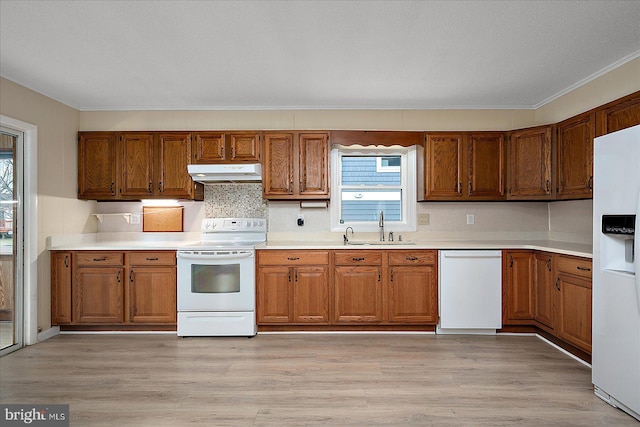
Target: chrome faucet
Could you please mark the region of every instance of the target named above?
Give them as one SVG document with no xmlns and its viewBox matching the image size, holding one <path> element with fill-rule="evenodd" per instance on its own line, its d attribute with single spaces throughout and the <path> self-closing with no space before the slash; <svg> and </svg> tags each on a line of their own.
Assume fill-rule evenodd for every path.
<svg viewBox="0 0 640 427">
<path fill-rule="evenodd" d="M 354 229 L 350 226 L 346 228 L 345 233 L 343 236 L 343 241 L 344 245 L 347 245 L 348 243 L 348 232 L 350 228 L 352 233 L 352 238 L 354 234 Z"/>
<path fill-rule="evenodd" d="M 384 242 L 385 241 L 384 230 L 384 217 L 382 209 L 380 212 L 379 221 L 379 228 L 380 236 L 379 240 L 380 242 Z"/>
</svg>

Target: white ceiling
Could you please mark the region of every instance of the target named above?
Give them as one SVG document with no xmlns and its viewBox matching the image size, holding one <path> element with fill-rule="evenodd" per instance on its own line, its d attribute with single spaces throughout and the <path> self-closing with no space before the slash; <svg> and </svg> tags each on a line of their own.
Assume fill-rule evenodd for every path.
<svg viewBox="0 0 640 427">
<path fill-rule="evenodd" d="M 640 55 L 640 1 L 179 1 L 28 1 L 0 0 L 0 75 L 80 110 L 358 108 L 380 109 L 481 108 L 536 108 L 598 75 Z"/>
</svg>

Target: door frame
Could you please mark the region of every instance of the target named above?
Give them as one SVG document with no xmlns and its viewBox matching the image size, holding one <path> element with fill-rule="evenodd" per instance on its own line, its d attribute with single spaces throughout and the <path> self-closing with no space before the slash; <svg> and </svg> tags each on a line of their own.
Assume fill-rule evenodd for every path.
<svg viewBox="0 0 640 427">
<path fill-rule="evenodd" d="M 24 173 L 23 180 L 23 264 L 23 345 L 37 344 L 38 340 L 38 303 L 37 299 L 38 293 L 38 234 L 37 226 L 38 222 L 37 189 L 37 126 L 26 122 L 2 115 L 0 115 L 0 125 L 7 128 L 23 133 L 23 169 Z"/>
</svg>

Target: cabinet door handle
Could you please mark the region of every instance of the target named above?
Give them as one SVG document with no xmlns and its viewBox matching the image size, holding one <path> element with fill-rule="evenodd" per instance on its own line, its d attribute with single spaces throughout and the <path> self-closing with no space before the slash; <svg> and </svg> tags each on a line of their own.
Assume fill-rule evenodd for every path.
<svg viewBox="0 0 640 427">
<path fill-rule="evenodd" d="M 159 182 L 158 185 L 158 191 L 161 192 L 162 192 L 162 182 Z"/>
<path fill-rule="evenodd" d="M 378 282 L 382 281 L 381 280 L 381 269 L 378 269 Z"/>
<path fill-rule="evenodd" d="M 117 283 L 121 283 L 121 271 L 118 271 L 117 276 Z"/>
<path fill-rule="evenodd" d="M 131 284 L 132 282 L 133 284 L 133 270 L 134 269 L 130 270 L 129 279 Z"/>
<path fill-rule="evenodd" d="M 546 264 L 549 272 L 551 272 L 552 271 L 551 266 L 551 258 L 549 258 Z"/>
<path fill-rule="evenodd" d="M 509 267 L 512 268 L 514 263 L 513 257 L 514 256 L 510 255 L 510 263 Z"/>
<path fill-rule="evenodd" d="M 558 277 L 556 281 L 555 286 L 556 287 L 559 292 L 560 290 L 560 285 L 559 287 L 560 278 Z"/>
<path fill-rule="evenodd" d="M 116 183 L 112 182 L 110 188 L 110 193 L 113 195 L 115 195 L 114 188 L 115 184 Z"/>
<path fill-rule="evenodd" d="M 291 270 L 289 270 L 288 273 L 288 282 L 291 282 Z"/>
<path fill-rule="evenodd" d="M 393 282 L 394 275 L 393 270 L 392 268 L 390 271 L 390 281 Z"/>
<path fill-rule="evenodd" d="M 301 259 L 298 257 L 287 257 L 288 260 L 295 261 Z"/>
<path fill-rule="evenodd" d="M 460 181 L 458 184 L 458 193 L 461 194 L 462 192 L 462 185 Z"/>
<path fill-rule="evenodd" d="M 469 195 L 472 195 L 473 189 L 471 181 L 469 184 Z"/>
<path fill-rule="evenodd" d="M 157 261 L 160 259 L 157 257 L 152 257 L 154 258 L 147 257 L 146 260 L 149 261 Z"/>
<path fill-rule="evenodd" d="M 221 146 L 219 152 L 219 157 L 224 158 L 224 150 L 225 152 L 224 146 Z"/>
<path fill-rule="evenodd" d="M 64 263 L 65 268 L 69 268 L 69 262 L 68 264 L 69 257 L 70 256 L 66 255 L 65 254 Z"/>
<path fill-rule="evenodd" d="M 548 180 L 546 180 L 545 186 L 545 190 L 548 195 L 550 192 L 550 181 Z"/>
<path fill-rule="evenodd" d="M 148 193 L 150 193 L 151 195 L 152 191 L 152 182 L 149 182 L 148 187 Z"/>
<path fill-rule="evenodd" d="M 231 158 L 234 158 L 235 157 L 235 153 L 234 148 L 235 147 L 231 146 Z"/>
<path fill-rule="evenodd" d="M 289 193 L 293 193 L 293 182 L 290 182 L 289 189 Z"/>
<path fill-rule="evenodd" d="M 582 267 L 578 266 L 577 269 L 583 271 L 591 271 L 591 268 Z"/>
<path fill-rule="evenodd" d="M 295 269 L 295 276 L 294 281 L 297 282 L 298 282 L 298 269 Z"/>
<path fill-rule="evenodd" d="M 366 259 L 363 257 L 353 257 L 352 260 L 355 261 L 363 261 Z"/>
<path fill-rule="evenodd" d="M 588 187 L 590 191 L 593 191 L 593 176 L 590 176 L 588 182 Z"/>
</svg>

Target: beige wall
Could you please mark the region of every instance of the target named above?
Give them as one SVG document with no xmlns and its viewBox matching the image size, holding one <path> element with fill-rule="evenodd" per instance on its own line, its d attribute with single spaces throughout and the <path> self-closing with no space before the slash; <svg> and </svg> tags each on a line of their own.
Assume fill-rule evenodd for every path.
<svg viewBox="0 0 640 427">
<path fill-rule="evenodd" d="M 94 232 L 96 228 L 89 219 L 89 214 L 94 211 L 96 203 L 80 201 L 76 199 L 77 165 L 76 137 L 79 124 L 79 111 L 0 77 L 0 114 L 37 126 L 38 140 L 37 144 L 38 166 L 37 198 L 38 220 L 38 326 L 44 329 L 50 328 L 50 292 L 49 255 L 46 250 L 45 239 L 48 235 Z"/>
<path fill-rule="evenodd" d="M 576 115 L 640 90 L 640 57 L 629 62 L 578 88 L 535 110 L 535 124 L 543 124 L 556 123 Z"/>
<path fill-rule="evenodd" d="M 401 130 L 505 130 L 530 126 L 534 121 L 534 110 L 289 110 L 285 111 L 152 111 L 80 112 L 80 130 L 174 130 L 257 129 L 262 130 L 277 129 L 304 130 L 326 129 Z"/>
</svg>

